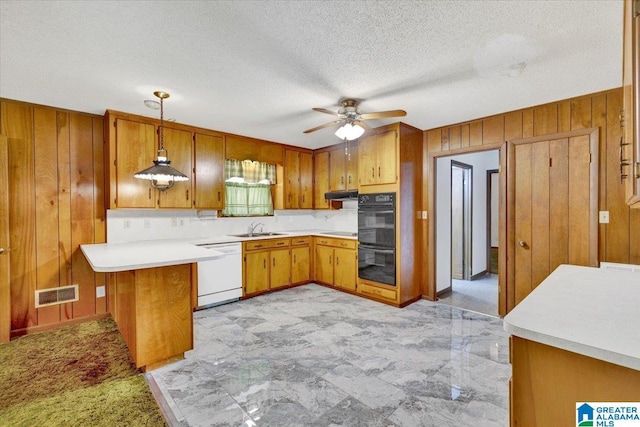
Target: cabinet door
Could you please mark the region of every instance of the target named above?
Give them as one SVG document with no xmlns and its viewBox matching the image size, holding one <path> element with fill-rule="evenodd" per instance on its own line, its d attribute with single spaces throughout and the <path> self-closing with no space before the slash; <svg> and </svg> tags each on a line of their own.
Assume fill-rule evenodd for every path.
<svg viewBox="0 0 640 427">
<path fill-rule="evenodd" d="M 357 144 L 354 144 L 349 147 L 349 152 L 346 159 L 346 187 L 350 190 L 354 190 L 358 188 L 358 148 Z"/>
<path fill-rule="evenodd" d="M 245 294 L 249 294 L 269 290 L 269 251 L 260 251 L 258 252 L 249 252 L 245 254 L 244 261 L 244 286 Z"/>
<path fill-rule="evenodd" d="M 285 166 L 284 170 L 285 178 L 285 198 L 284 203 L 285 209 L 296 209 L 299 207 L 300 189 L 300 184 L 299 180 L 300 176 L 300 152 L 293 150 L 285 150 Z"/>
<path fill-rule="evenodd" d="M 634 62 L 640 54 L 640 45 L 637 41 L 640 37 L 636 34 L 640 33 L 640 17 L 634 15 L 634 10 L 635 1 L 624 1 L 623 63 L 623 91 L 624 113 L 624 140 L 620 142 L 624 144 L 620 149 L 620 174 L 624 177 L 626 188 L 627 203 L 634 208 L 640 208 L 640 129 L 637 129 L 638 122 L 637 118 L 640 114 L 637 108 L 640 91 L 640 80 L 639 75 L 640 71 L 636 69 Z"/>
<path fill-rule="evenodd" d="M 279 250 L 272 250 L 270 253 L 270 288 L 273 289 L 289 285 L 291 282 L 291 253 L 289 249 L 281 249 Z"/>
<path fill-rule="evenodd" d="M 299 165 L 300 179 L 299 177 L 300 191 L 299 207 L 302 209 L 313 209 L 313 155 L 309 152 L 301 152 L 299 156 L 300 161 Z"/>
<path fill-rule="evenodd" d="M 358 177 L 360 185 L 370 185 L 376 183 L 376 174 L 377 170 L 376 159 L 376 151 L 377 135 L 372 135 L 372 136 L 361 139 L 358 146 Z"/>
<path fill-rule="evenodd" d="M 329 209 L 330 203 L 325 199 L 324 194 L 329 191 L 329 151 L 314 154 L 314 183 L 313 187 L 314 207 L 316 209 Z"/>
<path fill-rule="evenodd" d="M 116 189 L 117 193 L 116 198 L 118 208 L 146 208 L 155 207 L 155 190 L 150 185 L 150 181 L 136 178 L 134 174 L 153 165 L 152 161 L 156 158 L 156 142 L 155 126 L 121 119 L 116 119 L 116 178 L 117 182 Z"/>
<path fill-rule="evenodd" d="M 336 248 L 334 253 L 335 258 L 334 281 L 335 285 L 342 288 L 354 291 L 356 290 L 356 251 L 349 249 L 342 249 Z"/>
<path fill-rule="evenodd" d="M 330 164 L 330 191 L 337 191 L 346 190 L 345 175 L 345 155 L 344 150 L 334 150 L 329 152 Z"/>
<path fill-rule="evenodd" d="M 211 209 L 216 210 L 224 208 L 224 138 L 221 136 L 216 136 L 196 133 L 194 136 L 194 161 L 195 165 L 194 184 L 194 207 L 198 209 Z"/>
<path fill-rule="evenodd" d="M 383 134 L 377 135 L 376 150 L 376 158 L 377 168 L 375 180 L 376 184 L 384 184 L 395 183 L 397 180 L 397 135 L 396 131 L 391 131 Z"/>
<path fill-rule="evenodd" d="M 192 136 L 191 132 L 166 128 L 164 130 L 164 146 L 167 151 L 168 158 L 171 163 L 170 166 L 189 177 L 189 181 L 177 182 L 170 188 L 164 191 L 159 191 L 158 206 L 164 208 L 190 208 L 192 205 L 192 191 L 191 189 L 193 181 L 192 176 Z"/>
<path fill-rule="evenodd" d="M 292 247 L 291 254 L 291 264 L 292 268 L 291 275 L 291 282 L 294 284 L 308 281 L 310 278 L 310 246 Z"/>
<path fill-rule="evenodd" d="M 334 249 L 330 247 L 326 246 L 316 246 L 315 269 L 315 280 L 328 284 L 333 284 L 333 255 Z"/>
</svg>

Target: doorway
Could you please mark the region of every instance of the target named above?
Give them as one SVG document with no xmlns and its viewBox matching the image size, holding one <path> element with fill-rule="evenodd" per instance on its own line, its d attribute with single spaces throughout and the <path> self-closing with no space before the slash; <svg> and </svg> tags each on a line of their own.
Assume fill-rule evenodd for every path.
<svg viewBox="0 0 640 427">
<path fill-rule="evenodd" d="M 487 205 L 490 198 L 486 182 L 487 171 L 498 169 L 500 161 L 500 150 L 494 149 L 481 152 L 469 153 L 439 157 L 435 163 L 435 198 L 436 264 L 435 271 L 438 301 L 442 303 L 498 317 L 498 276 L 489 272 L 487 248 L 490 244 L 489 240 L 488 225 L 489 219 Z"/>
<path fill-rule="evenodd" d="M 472 253 L 471 249 L 472 235 L 472 199 L 473 195 L 472 178 L 473 166 L 459 161 L 451 160 L 450 173 L 451 171 L 451 205 L 451 278 L 454 279 L 467 281 L 471 279 L 471 269 Z"/>
</svg>

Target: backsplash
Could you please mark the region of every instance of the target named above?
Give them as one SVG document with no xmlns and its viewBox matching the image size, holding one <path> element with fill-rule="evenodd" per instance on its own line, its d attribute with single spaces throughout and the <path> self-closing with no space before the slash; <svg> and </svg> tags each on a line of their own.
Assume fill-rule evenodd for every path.
<svg viewBox="0 0 640 427">
<path fill-rule="evenodd" d="M 107 210 L 107 242 L 117 242 L 182 238 L 199 238 L 223 235 L 245 233 L 252 223 L 264 223 L 263 231 L 291 231 L 320 229 L 325 230 L 348 231 L 357 232 L 357 201 L 349 201 L 343 203 L 343 210 L 275 210 L 274 216 L 221 218 L 215 217 L 215 211 L 178 210 L 161 210 L 129 209 Z"/>
</svg>

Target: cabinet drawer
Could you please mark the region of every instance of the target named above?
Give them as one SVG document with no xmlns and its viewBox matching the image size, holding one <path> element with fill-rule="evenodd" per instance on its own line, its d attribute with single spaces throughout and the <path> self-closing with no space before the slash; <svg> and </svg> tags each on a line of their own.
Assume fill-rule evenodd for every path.
<svg viewBox="0 0 640 427">
<path fill-rule="evenodd" d="M 290 244 L 290 239 L 267 239 L 265 240 L 261 240 L 246 242 L 244 242 L 244 247 L 245 251 L 260 250 L 271 248 L 288 247 Z"/>
<path fill-rule="evenodd" d="M 309 245 L 311 240 L 311 238 L 307 236 L 308 237 L 296 237 L 291 239 L 291 244 L 295 246 L 296 245 Z"/>
<path fill-rule="evenodd" d="M 315 241 L 317 245 L 322 245 L 335 247 L 349 249 L 356 249 L 357 242 L 355 240 L 339 239 L 334 238 L 316 237 Z"/>
<path fill-rule="evenodd" d="M 382 288 L 377 287 L 366 284 L 367 283 L 360 282 L 358 285 L 358 292 L 366 295 L 370 295 L 379 298 L 381 298 L 392 301 L 396 302 L 396 291 L 394 290 Z"/>
</svg>

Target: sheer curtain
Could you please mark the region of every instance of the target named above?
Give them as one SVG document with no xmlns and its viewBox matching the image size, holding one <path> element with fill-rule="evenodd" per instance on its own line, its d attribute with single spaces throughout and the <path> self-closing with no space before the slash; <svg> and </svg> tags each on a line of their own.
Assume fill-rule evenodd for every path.
<svg viewBox="0 0 640 427">
<path fill-rule="evenodd" d="M 224 173 L 225 179 L 225 208 L 223 212 L 223 216 L 248 216 L 273 215 L 273 205 L 271 195 L 271 184 L 275 183 L 276 171 L 275 165 L 247 160 L 241 161 L 233 159 L 226 159 Z"/>
</svg>

